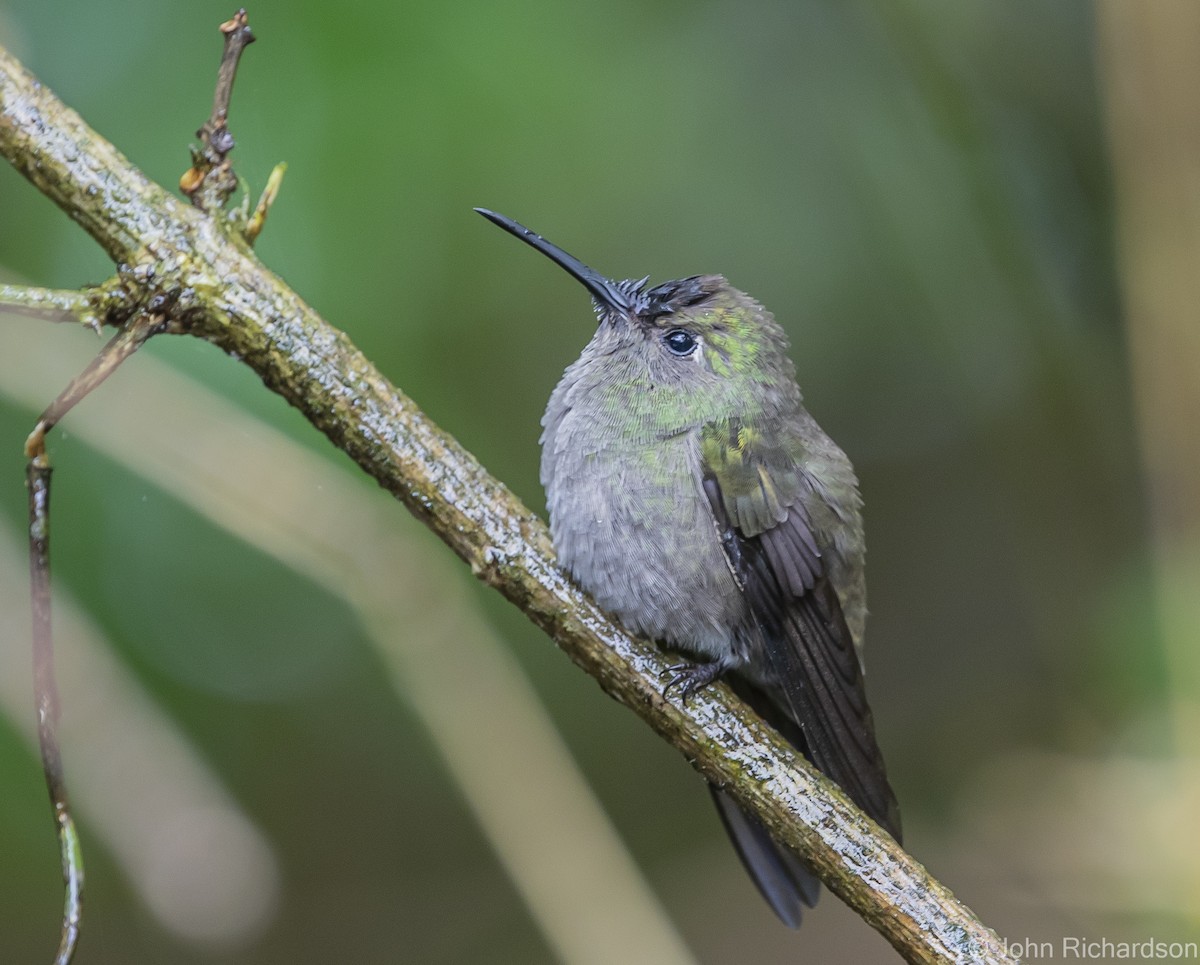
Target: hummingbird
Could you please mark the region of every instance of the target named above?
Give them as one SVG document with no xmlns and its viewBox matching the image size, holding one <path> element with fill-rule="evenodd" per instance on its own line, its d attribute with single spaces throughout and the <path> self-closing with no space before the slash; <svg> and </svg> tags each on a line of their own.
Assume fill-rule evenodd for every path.
<svg viewBox="0 0 1200 965">
<path fill-rule="evenodd" d="M 554 261 L 590 292 L 598 325 L 593 337 L 553 390 L 542 422 L 540 478 L 547 495 L 551 534 L 560 563 L 578 584 L 628 629 L 690 657 L 671 669 L 665 692 L 677 689 L 683 700 L 720 678 L 898 841 L 901 836 L 898 804 L 887 778 L 864 688 L 862 649 L 866 614 L 861 500 L 852 463 L 804 408 L 786 334 L 768 310 L 719 275 L 696 275 L 646 288 L 649 279 L 612 281 L 521 224 L 479 207 L 477 212 Z M 798 856 L 775 842 L 760 822 L 718 787 L 709 785 L 720 816 L 749 875 L 778 917 L 794 929 L 819 895 L 819 882 Z"/>
</svg>

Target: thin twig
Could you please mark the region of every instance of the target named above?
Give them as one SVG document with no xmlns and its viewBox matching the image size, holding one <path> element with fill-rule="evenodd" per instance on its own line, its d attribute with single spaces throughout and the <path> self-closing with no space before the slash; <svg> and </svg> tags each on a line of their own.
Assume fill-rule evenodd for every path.
<svg viewBox="0 0 1200 965">
<path fill-rule="evenodd" d="M 25 442 L 25 455 L 34 460 L 45 455 L 45 436 L 71 409 L 104 381 L 151 336 L 161 331 L 166 323 L 162 314 L 144 314 L 139 316 L 109 341 L 96 357 L 60 394 L 45 410 Z"/>
<path fill-rule="evenodd" d="M 0 314 L 14 314 L 56 322 L 80 323 L 100 333 L 102 322 L 86 292 L 74 290 L 62 290 L 10 285 L 0 285 Z"/>
<path fill-rule="evenodd" d="M 27 468 L 27 484 L 29 500 L 29 536 L 34 688 L 39 747 L 59 840 L 65 897 L 59 947 L 55 960 L 56 965 L 67 965 L 72 959 L 78 940 L 81 920 L 84 874 L 78 838 L 70 810 L 57 734 L 59 705 L 54 666 L 49 569 L 50 464 L 42 451 L 31 459 Z"/>
<path fill-rule="evenodd" d="M 84 874 L 79 839 L 70 810 L 57 734 L 59 702 L 54 665 L 49 562 L 51 467 L 45 451 L 45 436 L 61 418 L 100 384 L 166 323 L 163 314 L 141 314 L 115 336 L 44 412 L 25 444 L 29 499 L 29 533 L 34 682 L 39 745 L 58 834 L 65 890 L 63 919 L 56 965 L 67 965 L 73 957 L 81 927 Z"/>
<path fill-rule="evenodd" d="M 181 177 L 180 188 L 199 209 L 212 212 L 221 209 L 237 187 L 237 179 L 227 158 L 236 143 L 227 126 L 230 102 L 238 65 L 243 51 L 255 38 L 249 26 L 246 12 L 244 8 L 218 27 L 225 38 L 219 67 L 211 115 L 196 132 L 201 141 L 200 149 L 193 149 L 193 166 Z"/>
</svg>

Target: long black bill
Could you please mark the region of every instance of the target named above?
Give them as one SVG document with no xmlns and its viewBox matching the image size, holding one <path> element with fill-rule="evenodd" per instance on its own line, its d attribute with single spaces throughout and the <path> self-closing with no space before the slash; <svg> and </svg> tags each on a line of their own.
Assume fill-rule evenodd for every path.
<svg viewBox="0 0 1200 965">
<path fill-rule="evenodd" d="M 515 221 L 492 211 L 478 207 L 474 210 L 495 224 L 550 258 L 586 287 L 599 304 L 618 311 L 630 312 L 634 310 L 634 304 L 630 295 L 620 289 L 615 283 L 596 272 L 562 249 Z"/>
</svg>

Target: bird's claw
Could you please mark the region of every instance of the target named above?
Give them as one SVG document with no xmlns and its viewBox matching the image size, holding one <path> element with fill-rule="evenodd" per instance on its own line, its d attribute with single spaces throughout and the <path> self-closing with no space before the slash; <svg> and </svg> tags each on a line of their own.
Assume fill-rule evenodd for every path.
<svg viewBox="0 0 1200 965">
<path fill-rule="evenodd" d="M 668 697 L 673 689 L 679 688 L 681 700 L 685 705 L 694 694 L 708 686 L 720 677 L 727 667 L 723 661 L 717 660 L 712 662 L 698 663 L 686 662 L 673 665 L 667 668 L 666 672 L 672 675 L 664 687 L 663 696 Z"/>
</svg>

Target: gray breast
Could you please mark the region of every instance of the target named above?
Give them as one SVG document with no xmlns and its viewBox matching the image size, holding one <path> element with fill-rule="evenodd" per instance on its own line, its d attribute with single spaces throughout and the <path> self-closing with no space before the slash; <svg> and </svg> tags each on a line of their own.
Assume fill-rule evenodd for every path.
<svg viewBox="0 0 1200 965">
<path fill-rule="evenodd" d="M 542 475 L 547 491 L 552 535 L 561 563 L 581 586 L 630 630 L 713 658 L 728 653 L 733 629 L 744 617 L 746 605 L 727 565 L 699 479 L 698 444 L 691 433 L 634 448 L 564 445 L 564 436 L 579 441 L 568 413 L 544 442 Z"/>
</svg>

